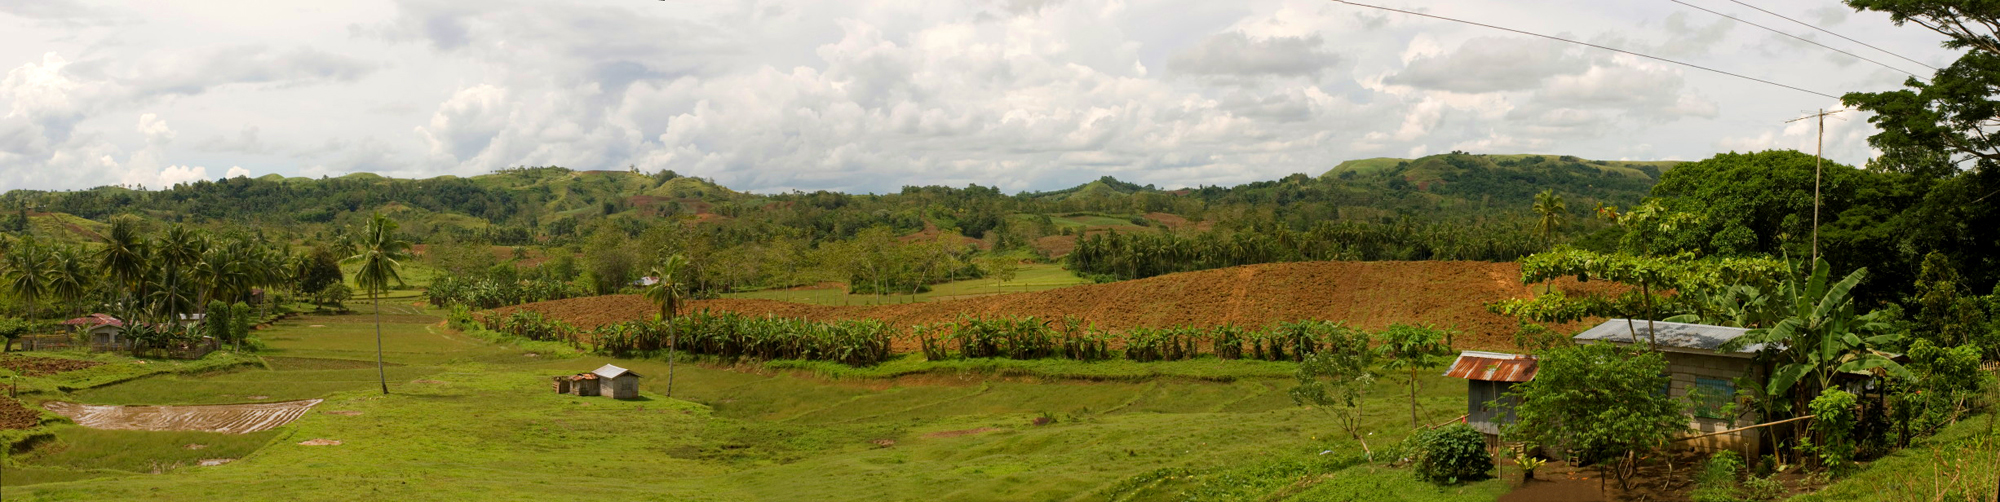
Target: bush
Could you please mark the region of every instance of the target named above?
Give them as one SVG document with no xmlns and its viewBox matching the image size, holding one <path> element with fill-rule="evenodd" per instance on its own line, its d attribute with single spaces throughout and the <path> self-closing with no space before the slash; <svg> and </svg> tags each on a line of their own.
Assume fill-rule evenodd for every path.
<svg viewBox="0 0 2000 502">
<path fill-rule="evenodd" d="M 1696 485 L 1689 497 L 1695 502 L 1738 502 L 1738 477 L 1744 466 L 1740 456 L 1732 451 L 1723 451 L 1712 456 L 1696 476 Z"/>
<path fill-rule="evenodd" d="M 1857 398 L 1852 394 L 1838 389 L 1829 389 L 1811 401 L 1810 408 L 1816 416 L 1811 429 L 1820 437 L 1814 448 L 1825 468 L 1837 470 L 1849 467 L 1855 449 L 1852 434 L 1856 421 Z"/>
<path fill-rule="evenodd" d="M 1463 422 L 1440 428 L 1419 432 L 1411 438 L 1410 452 L 1413 456 L 1415 471 L 1419 478 L 1435 483 L 1452 484 L 1462 481 L 1473 481 L 1486 478 L 1494 465 L 1485 448 L 1484 435 Z"/>
<path fill-rule="evenodd" d="M 1751 477 L 1745 480 L 1743 485 L 1746 498 L 1750 500 L 1761 501 L 1779 500 L 1785 493 L 1785 488 L 1783 484 L 1772 477 L 1766 477 Z"/>
</svg>

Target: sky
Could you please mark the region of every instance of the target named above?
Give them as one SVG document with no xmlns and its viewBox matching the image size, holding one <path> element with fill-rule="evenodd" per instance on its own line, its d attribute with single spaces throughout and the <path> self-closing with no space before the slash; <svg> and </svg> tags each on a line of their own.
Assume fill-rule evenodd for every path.
<svg viewBox="0 0 2000 502">
<path fill-rule="evenodd" d="M 399 177 L 472 176 L 507 167 L 554 165 L 582 170 L 669 169 L 747 191 L 829 190 L 881 193 L 909 185 L 986 185 L 1012 191 L 1059 189 L 1103 176 L 1165 187 L 1236 184 L 1326 171 L 1344 160 L 1450 152 L 1563 154 L 1606 160 L 1698 160 L 1722 152 L 1813 148 L 1814 124 L 1786 120 L 1840 105 L 1837 99 L 1626 55 L 1473 26 L 1325 1 L 963 0 L 826 2 L 642 0 L 571 1 L 443 0 L 105 2 L 84 0 L 0 0 L 0 189 L 70 189 L 115 185 L 159 188 L 193 180 L 273 174 L 316 177 L 369 172 Z M 1548 34 L 1726 70 L 1826 94 L 1897 89 L 1909 75 L 1671 1 L 1448 0 L 1379 4 Z M 1940 68 L 1956 58 L 1934 33 L 1827 1 L 1744 1 Z M 1682 0 L 1926 76 L 1932 70 L 1724 0 Z M 1859 165 L 1872 156 L 1866 115 L 1850 111 L 1826 122 L 1825 150 L 1830 160 Z"/>
</svg>

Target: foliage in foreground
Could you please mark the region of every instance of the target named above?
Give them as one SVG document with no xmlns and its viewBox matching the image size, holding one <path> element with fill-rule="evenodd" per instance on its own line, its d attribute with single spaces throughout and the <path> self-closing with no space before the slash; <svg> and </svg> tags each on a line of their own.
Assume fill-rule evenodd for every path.
<svg viewBox="0 0 2000 502">
<path fill-rule="evenodd" d="M 1641 458 L 1688 428 L 1683 404 L 1659 391 L 1669 384 L 1666 359 L 1658 352 L 1603 343 L 1547 350 L 1542 356 L 1535 379 L 1515 386 L 1517 421 L 1505 430 L 1508 436 L 1548 448 L 1578 462 L 1608 465 L 1621 484 L 1628 483 L 1639 467 Z"/>
<path fill-rule="evenodd" d="M 1492 457 L 1486 449 L 1483 434 L 1462 422 L 1439 428 L 1421 431 L 1410 437 L 1414 473 L 1420 478 L 1434 483 L 1447 484 L 1484 479 L 1494 467 Z"/>
</svg>

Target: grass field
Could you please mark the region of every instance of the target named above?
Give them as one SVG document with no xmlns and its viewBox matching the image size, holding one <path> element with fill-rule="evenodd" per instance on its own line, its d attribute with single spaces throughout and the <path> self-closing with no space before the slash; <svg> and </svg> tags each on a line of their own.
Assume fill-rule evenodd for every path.
<svg viewBox="0 0 2000 502">
<path fill-rule="evenodd" d="M 680 364 L 672 371 L 673 398 L 664 360 L 620 360 L 577 354 L 550 343 L 503 343 L 443 329 L 436 316 L 399 298 L 384 301 L 388 396 L 380 392 L 373 367 L 374 315 L 300 316 L 258 333 L 266 347 L 249 366 L 178 371 L 68 393 L 44 385 L 22 398 L 30 402 L 58 399 L 98 404 L 212 404 L 325 398 L 319 406 L 291 424 L 255 434 L 94 430 L 60 423 L 43 427 L 43 437 L 8 454 L 0 488 L 4 500 L 725 500 L 996 500 L 1155 501 L 1210 500 L 1372 501 L 1491 501 L 1512 488 L 1500 478 L 1448 487 L 1419 482 L 1404 468 L 1370 461 L 1319 412 L 1298 408 L 1289 397 L 1291 363 L 1202 359 L 1166 363 L 976 360 L 927 361 L 912 355 L 867 369 L 782 360 L 760 365 Z M 1926 477 L 1943 452 L 1992 452 L 1986 430 L 1968 422 L 1939 437 L 1934 447 L 1893 455 L 1815 500 L 1866 500 L 1871 488 Z M 1412 429 L 1404 377 L 1390 372 L 1366 398 L 1368 443 L 1380 454 Z M 644 375 L 641 398 L 626 401 L 552 394 L 548 377 L 587 371 L 610 362 Z M 1463 382 L 1420 372 L 1419 419 L 1428 425 L 1456 417 L 1466 409 Z M 337 440 L 338 446 L 301 446 L 312 439 Z"/>
<path fill-rule="evenodd" d="M 923 361 L 912 357 L 869 369 L 819 368 L 805 362 L 757 366 L 679 365 L 674 372 L 675 399 L 666 398 L 666 363 L 535 352 L 445 330 L 401 300 L 388 300 L 384 326 L 391 395 L 381 395 L 374 380 L 372 315 L 302 316 L 257 333 L 267 346 L 259 365 L 231 371 L 163 375 L 69 393 L 45 392 L 30 399 L 65 399 L 101 404 L 209 404 L 321 397 L 328 400 L 296 422 L 269 432 L 245 435 L 180 432 L 106 431 L 56 424 L 47 439 L 9 457 L 1 494 L 8 500 L 353 500 L 576 499 L 663 500 L 1253 500 L 1277 493 L 1294 500 L 1346 500 L 1365 493 L 1370 500 L 1490 500 L 1507 486 L 1500 480 L 1443 488 L 1415 482 L 1405 470 L 1374 467 L 1359 460 L 1357 443 L 1335 438 L 1333 426 L 1289 401 L 1289 364 L 1205 359 L 1159 364 L 1046 361 Z M 645 375 L 642 399 L 623 401 L 549 393 L 547 376 L 586 371 L 611 361 Z M 1373 444 L 1388 444 L 1408 428 L 1407 406 L 1391 376 L 1369 402 Z M 1428 422 L 1456 416 L 1465 407 L 1461 383 L 1425 375 L 1420 404 Z M 340 440 L 337 446 L 298 446 L 315 438 Z M 236 459 L 221 465 L 198 465 L 209 459 Z"/>
<path fill-rule="evenodd" d="M 825 305 L 853 305 L 896 304 L 982 296 L 995 294 L 1037 291 L 1090 283 L 1055 264 L 1028 264 L 1022 266 L 1014 280 L 1001 282 L 985 279 L 962 280 L 933 285 L 931 291 L 914 295 L 887 295 L 847 294 L 844 287 L 816 289 L 775 290 L 723 294 L 727 298 L 762 299 Z"/>
</svg>

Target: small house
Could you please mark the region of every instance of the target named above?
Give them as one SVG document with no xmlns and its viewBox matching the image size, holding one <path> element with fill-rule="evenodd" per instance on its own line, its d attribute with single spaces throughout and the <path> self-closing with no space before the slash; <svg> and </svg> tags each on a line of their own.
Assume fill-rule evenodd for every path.
<svg viewBox="0 0 2000 502">
<path fill-rule="evenodd" d="M 607 364 L 592 372 L 600 383 L 601 395 L 617 399 L 630 399 L 639 397 L 638 386 L 640 375 L 627 369 Z"/>
<path fill-rule="evenodd" d="M 126 341 L 123 335 L 124 322 L 114 317 L 101 313 L 98 313 L 65 321 L 61 325 L 72 327 L 90 346 L 104 350 L 113 350 L 125 347 Z"/>
<path fill-rule="evenodd" d="M 1515 384 L 1532 380 L 1538 369 L 1538 361 L 1533 356 L 1468 350 L 1462 352 L 1447 369 L 1445 376 L 1467 379 L 1468 383 L 1468 411 L 1464 422 L 1476 430 L 1491 436 L 1498 436 L 1503 427 L 1515 421 L 1514 409 L 1518 398 L 1509 394 Z"/>
<path fill-rule="evenodd" d="M 1752 408 L 1737 398 L 1739 378 L 1762 386 L 1768 375 L 1765 367 L 1755 360 L 1756 353 L 1764 348 L 1762 344 L 1754 344 L 1731 351 L 1719 350 L 1722 345 L 1748 333 L 1748 329 L 1722 326 L 1625 319 L 1612 319 L 1572 337 L 1577 344 L 1606 342 L 1624 345 L 1650 345 L 1665 357 L 1671 378 L 1669 386 L 1661 391 L 1673 397 L 1694 401 L 1690 422 L 1696 436 L 1757 424 L 1757 417 Z M 1733 450 L 1753 458 L 1759 453 L 1762 429 L 1752 429 L 1733 433 L 1701 437 L 1685 443 L 1690 447 L 1706 451 Z"/>
</svg>

